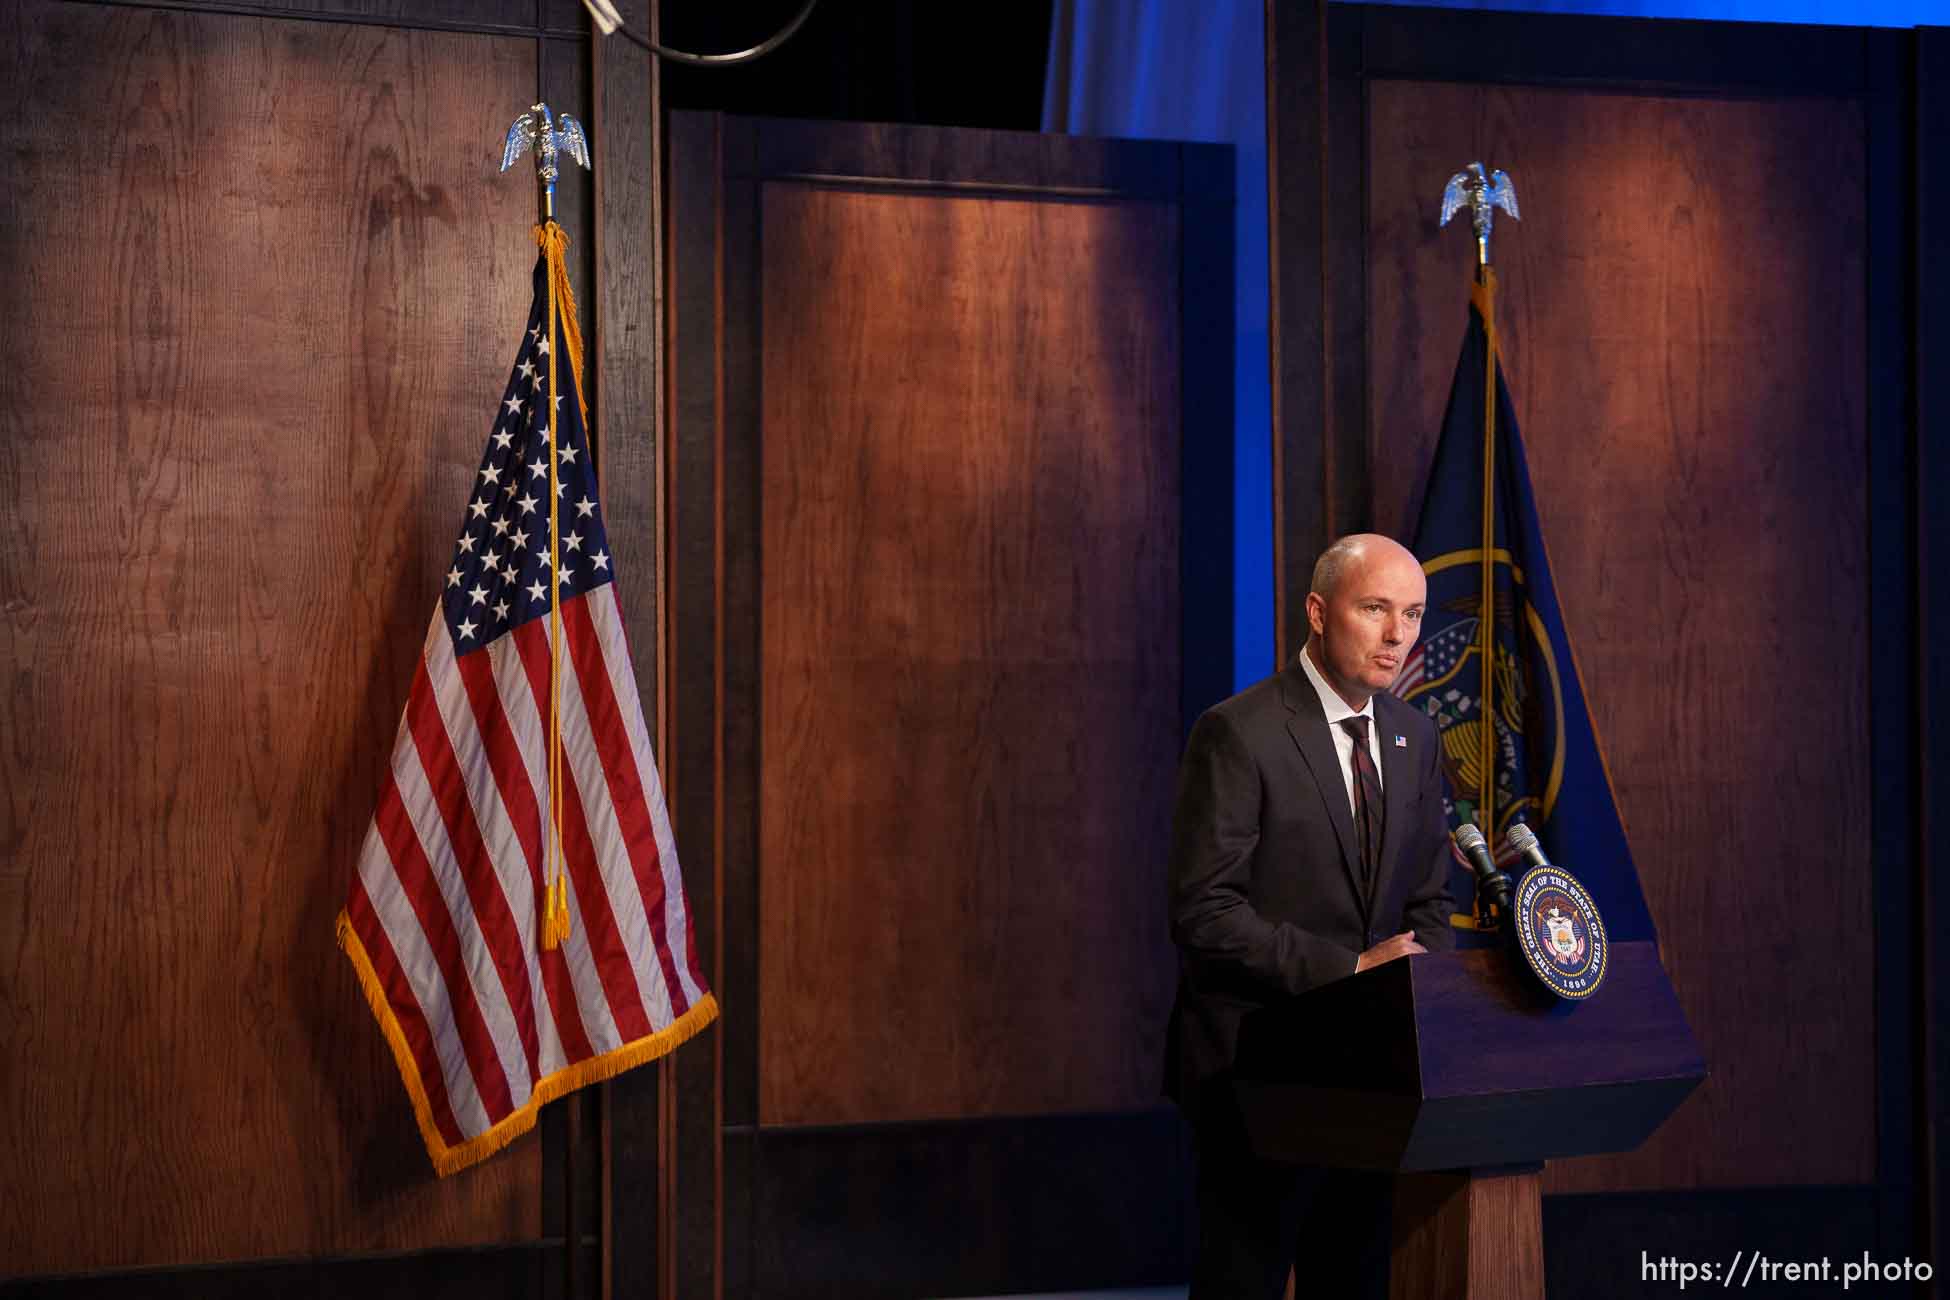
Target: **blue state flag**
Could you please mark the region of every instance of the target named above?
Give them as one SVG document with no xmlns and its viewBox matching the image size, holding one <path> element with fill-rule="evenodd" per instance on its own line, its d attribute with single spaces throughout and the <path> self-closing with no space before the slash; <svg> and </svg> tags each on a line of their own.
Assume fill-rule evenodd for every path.
<svg viewBox="0 0 1950 1300">
<path fill-rule="evenodd" d="M 1494 412 L 1485 403 L 1494 328 L 1492 271 L 1473 290 L 1470 317 L 1413 543 L 1428 578 L 1428 607 L 1421 636 L 1393 690 L 1432 719 L 1441 735 L 1450 825 L 1476 821 L 1493 844 L 1499 865 L 1519 876 L 1522 863 L 1505 843 L 1510 826 L 1523 821 L 1536 833 L 1549 859 L 1581 880 L 1597 905 L 1613 942 L 1656 938 L 1586 703 L 1569 637 L 1555 595 L 1515 414 L 1500 365 L 1496 367 Z M 1449 886 L 1460 907 L 1454 921 L 1463 947 L 1490 922 L 1491 905 L 1477 901 L 1473 874 L 1458 855 Z M 1486 505 L 1491 529 L 1490 622 L 1484 629 L 1484 521 Z M 1486 648 L 1491 665 L 1487 730 L 1484 710 Z M 1486 449 L 1491 452 L 1490 493 L 1484 491 Z"/>
</svg>

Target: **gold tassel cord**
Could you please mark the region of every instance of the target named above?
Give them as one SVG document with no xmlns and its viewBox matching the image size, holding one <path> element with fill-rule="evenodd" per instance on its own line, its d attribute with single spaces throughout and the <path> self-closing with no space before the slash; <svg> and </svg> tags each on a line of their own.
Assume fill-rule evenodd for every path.
<svg viewBox="0 0 1950 1300">
<path fill-rule="evenodd" d="M 566 265 L 566 250 L 571 240 L 561 227 L 552 222 L 545 228 L 537 228 L 535 238 L 547 254 L 551 293 L 557 304 L 562 346 L 566 349 L 579 410 L 586 429 L 588 418 L 588 410 L 584 393 L 584 356 L 578 309 Z"/>
<path fill-rule="evenodd" d="M 547 849 L 545 856 L 540 942 L 544 949 L 557 949 L 568 937 L 571 924 L 562 840 L 563 776 L 560 717 L 562 646 L 560 562 L 560 495 L 557 432 L 559 406 L 557 356 L 562 346 L 568 346 L 578 411 L 586 421 L 586 405 L 582 393 L 581 337 L 566 267 L 567 234 L 551 219 L 533 232 L 545 256 L 548 280 L 548 404 L 543 416 L 548 437 L 551 595 L 550 624 L 551 671 L 549 713 L 549 773 L 550 801 Z"/>
</svg>

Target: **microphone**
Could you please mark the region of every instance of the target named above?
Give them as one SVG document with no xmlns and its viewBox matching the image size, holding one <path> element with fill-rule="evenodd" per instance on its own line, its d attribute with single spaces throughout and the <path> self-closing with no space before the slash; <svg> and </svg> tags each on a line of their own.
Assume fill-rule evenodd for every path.
<svg viewBox="0 0 1950 1300">
<path fill-rule="evenodd" d="M 1452 834 L 1456 846 L 1466 857 L 1477 877 L 1479 888 L 1507 916 L 1510 910 L 1510 880 L 1494 864 L 1484 835 L 1473 823 L 1463 822 Z"/>
<path fill-rule="evenodd" d="M 1520 822 L 1512 825 L 1506 835 L 1506 842 L 1510 848 L 1516 851 L 1533 867 L 1552 867 L 1534 833 L 1527 825 Z"/>
</svg>

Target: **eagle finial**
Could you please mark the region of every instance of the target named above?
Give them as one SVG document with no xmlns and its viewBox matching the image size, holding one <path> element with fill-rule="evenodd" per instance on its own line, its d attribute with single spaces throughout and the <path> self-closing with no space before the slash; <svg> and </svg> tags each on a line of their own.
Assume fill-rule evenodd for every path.
<svg viewBox="0 0 1950 1300">
<path fill-rule="evenodd" d="M 1463 170 L 1452 176 L 1445 187 L 1439 224 L 1445 227 L 1465 202 L 1472 208 L 1472 222 L 1478 243 L 1479 265 L 1489 265 L 1489 246 L 1493 223 L 1493 209 L 1500 206 L 1513 219 L 1521 220 L 1513 182 L 1503 170 L 1487 171 L 1481 162 L 1472 162 Z"/>
<path fill-rule="evenodd" d="M 547 213 L 552 218 L 553 195 L 559 172 L 558 155 L 563 152 L 586 169 L 591 167 L 586 137 L 580 123 L 567 113 L 555 118 L 546 103 L 536 103 L 530 110 L 517 117 L 507 133 L 501 166 L 503 172 L 530 147 L 535 149 L 538 175 L 545 188 Z"/>
</svg>

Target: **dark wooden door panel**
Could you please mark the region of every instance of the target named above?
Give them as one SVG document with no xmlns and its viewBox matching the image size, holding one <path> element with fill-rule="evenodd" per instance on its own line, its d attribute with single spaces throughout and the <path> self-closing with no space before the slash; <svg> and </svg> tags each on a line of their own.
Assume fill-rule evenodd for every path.
<svg viewBox="0 0 1950 1300">
<path fill-rule="evenodd" d="M 760 1114 L 763 1124 L 880 1122 L 1145 1105 L 1153 1099 L 1175 964 L 1158 916 L 1178 732 L 1177 209 L 1164 203 L 1104 204 L 836 191 L 773 183 L 764 193 L 761 839 Z"/>
<path fill-rule="evenodd" d="M 679 1295 L 917 1294 L 977 1285 L 997 1292 L 1167 1280 L 1183 1258 L 1186 1183 L 1176 1118 L 1156 1105 L 1174 964 L 1163 916 L 1163 864 L 1187 691 L 1230 635 L 1191 620 L 1215 605 L 1185 574 L 1230 551 L 1229 390 L 1229 273 L 1232 176 L 1219 149 L 952 130 L 676 115 L 672 118 L 671 773 L 673 814 L 725 1014 L 720 1055 L 674 1062 L 677 1195 L 716 1210 L 723 1252 L 679 1261 Z M 1057 1152 L 1106 1152 L 1064 1183 L 1097 1208 L 1025 1235 L 1019 1215 L 969 1217 L 958 1205 L 1045 1204 Z M 946 1161 L 967 1163 L 976 1181 L 963 1199 L 916 1205 L 916 1178 Z M 1132 1223 L 1154 1224 L 1133 1253 Z"/>
</svg>

